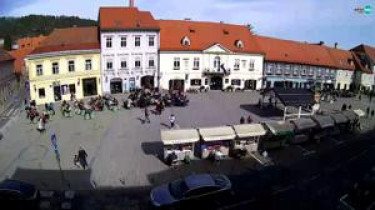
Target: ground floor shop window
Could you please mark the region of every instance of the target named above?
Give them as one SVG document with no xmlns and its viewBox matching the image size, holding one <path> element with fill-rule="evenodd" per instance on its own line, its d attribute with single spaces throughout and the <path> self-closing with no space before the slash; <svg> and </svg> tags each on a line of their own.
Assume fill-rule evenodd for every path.
<svg viewBox="0 0 375 210">
<path fill-rule="evenodd" d="M 83 94 L 84 96 L 88 96 L 97 95 L 97 84 L 96 80 L 98 80 L 95 78 L 91 78 L 87 79 L 82 79 Z M 71 90 L 72 92 L 72 89 Z M 75 89 L 74 90 L 75 92 Z"/>
<path fill-rule="evenodd" d="M 40 88 L 39 90 L 38 88 L 38 92 L 39 98 L 45 98 L 45 89 L 44 88 Z"/>
<path fill-rule="evenodd" d="M 241 84 L 241 80 L 237 79 L 232 79 L 231 84 L 232 85 L 240 86 Z"/>
<path fill-rule="evenodd" d="M 201 86 L 201 80 L 199 79 L 191 79 L 190 81 L 190 85 L 193 86 Z"/>
<path fill-rule="evenodd" d="M 71 94 L 75 94 L 76 93 L 75 84 L 70 84 L 69 86 L 69 90 Z"/>
</svg>

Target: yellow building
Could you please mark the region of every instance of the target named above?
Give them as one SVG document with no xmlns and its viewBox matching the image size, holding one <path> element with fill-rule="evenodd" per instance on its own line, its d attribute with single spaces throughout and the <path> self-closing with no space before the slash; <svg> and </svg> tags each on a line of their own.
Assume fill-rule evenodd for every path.
<svg viewBox="0 0 375 210">
<path fill-rule="evenodd" d="M 29 83 L 30 100 L 35 100 L 38 105 L 53 102 L 71 99 L 73 93 L 77 99 L 101 94 L 100 75 L 100 48 L 98 38 L 98 31 L 97 27 L 82 27 L 78 28 L 56 29 L 42 42 L 41 46 L 34 50 L 26 59 L 26 66 Z"/>
</svg>

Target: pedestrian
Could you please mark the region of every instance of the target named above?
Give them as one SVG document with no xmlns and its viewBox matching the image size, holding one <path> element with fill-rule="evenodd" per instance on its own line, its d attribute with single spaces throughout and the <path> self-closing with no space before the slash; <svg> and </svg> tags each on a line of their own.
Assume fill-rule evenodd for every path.
<svg viewBox="0 0 375 210">
<path fill-rule="evenodd" d="M 38 125 L 37 130 L 41 133 L 45 132 L 45 127 L 46 119 L 44 114 L 41 114 Z"/>
<path fill-rule="evenodd" d="M 245 123 L 245 119 L 243 115 L 240 119 L 240 124 L 244 124 Z"/>
<path fill-rule="evenodd" d="M 349 105 L 348 108 L 350 111 L 352 109 L 352 105 Z"/>
<path fill-rule="evenodd" d="M 370 107 L 367 107 L 366 110 L 366 117 L 369 118 L 370 116 Z"/>
<path fill-rule="evenodd" d="M 170 127 L 171 129 L 175 127 L 175 121 L 176 119 L 174 114 L 171 114 L 169 118 L 170 123 Z"/>
<path fill-rule="evenodd" d="M 247 119 L 247 123 L 250 124 L 252 123 L 252 119 L 250 114 Z"/>
<path fill-rule="evenodd" d="M 149 111 L 148 107 L 146 105 L 144 110 L 145 114 L 145 124 L 146 122 L 150 124 L 150 120 L 149 115 L 150 114 Z"/>
<path fill-rule="evenodd" d="M 86 169 L 87 165 L 88 167 L 87 160 L 87 156 L 88 156 L 85 150 L 81 147 L 80 146 L 78 153 L 78 158 L 80 165 L 84 168 L 82 169 Z"/>
<path fill-rule="evenodd" d="M 345 104 L 343 104 L 341 110 L 341 111 L 345 111 L 347 109 L 347 105 Z"/>
<path fill-rule="evenodd" d="M 79 158 L 78 155 L 74 155 L 73 164 L 79 168 L 80 168 L 79 162 Z"/>
</svg>

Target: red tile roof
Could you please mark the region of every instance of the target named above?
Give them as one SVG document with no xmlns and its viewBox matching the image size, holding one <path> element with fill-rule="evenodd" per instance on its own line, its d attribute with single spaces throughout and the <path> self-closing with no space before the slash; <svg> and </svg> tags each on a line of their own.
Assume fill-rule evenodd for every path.
<svg viewBox="0 0 375 210">
<path fill-rule="evenodd" d="M 15 58 L 14 67 L 15 74 L 19 75 L 23 75 L 25 72 L 25 64 L 24 60 L 26 56 L 30 54 L 33 50 L 39 46 L 42 41 L 47 37 L 44 36 L 40 36 L 36 37 L 28 37 L 17 40 L 17 44 L 19 45 L 19 48 L 15 50 L 10 51 L 9 53 Z"/>
<path fill-rule="evenodd" d="M 264 54 L 257 44 L 253 35 L 246 26 L 226 24 L 222 23 L 205 22 L 174 20 L 159 20 L 160 30 L 160 50 L 165 51 L 202 51 L 216 44 L 219 44 L 231 51 L 239 53 L 251 53 Z M 182 38 L 187 37 L 190 41 L 190 46 L 182 45 Z M 244 43 L 244 48 L 237 48 L 235 42 L 240 40 Z"/>
<path fill-rule="evenodd" d="M 327 49 L 323 46 L 293 41 L 261 36 L 255 35 L 256 39 L 260 47 L 266 54 L 265 60 L 268 61 L 291 63 L 307 65 L 323 66 L 327 67 L 336 68 L 335 62 L 333 60 Z"/>
<path fill-rule="evenodd" d="M 337 69 L 346 70 L 350 70 L 354 71 L 355 69 L 354 60 L 353 56 L 351 52 L 347 50 L 343 50 L 329 47 L 326 47 L 334 62 Z"/>
<path fill-rule="evenodd" d="M 136 29 L 149 30 L 159 30 L 159 26 L 157 21 L 154 18 L 150 12 L 137 10 L 139 9 L 135 7 L 103 7 L 99 11 L 100 30 L 132 30 Z"/>
<path fill-rule="evenodd" d="M 87 50 L 100 49 L 98 34 L 98 27 L 72 27 L 74 28 L 56 29 L 43 41 L 39 47 L 34 50 L 31 54 L 39 54 L 51 52 L 55 52 L 75 50 Z"/>
<path fill-rule="evenodd" d="M 356 69 L 360 70 L 363 73 L 368 74 L 372 74 L 372 72 L 368 67 L 364 61 L 361 61 L 360 56 L 357 52 L 352 52 L 352 54 L 353 56 Z"/>
<path fill-rule="evenodd" d="M 373 62 L 375 63 L 375 49 L 374 47 L 362 44 L 352 49 L 352 51 L 361 52 L 365 53 L 372 61 Z"/>
</svg>

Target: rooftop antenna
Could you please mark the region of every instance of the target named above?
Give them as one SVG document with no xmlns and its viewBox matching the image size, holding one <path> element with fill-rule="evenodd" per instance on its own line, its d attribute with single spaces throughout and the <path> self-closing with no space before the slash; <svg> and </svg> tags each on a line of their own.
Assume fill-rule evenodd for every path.
<svg viewBox="0 0 375 210">
<path fill-rule="evenodd" d="M 135 4 L 134 0 L 129 0 L 129 7 L 133 8 L 134 6 L 135 8 Z"/>
</svg>

